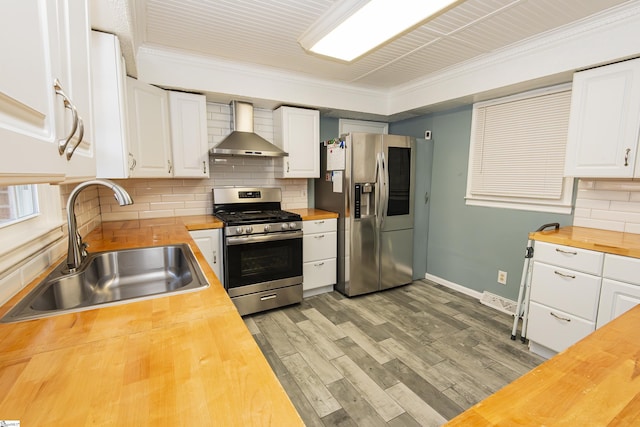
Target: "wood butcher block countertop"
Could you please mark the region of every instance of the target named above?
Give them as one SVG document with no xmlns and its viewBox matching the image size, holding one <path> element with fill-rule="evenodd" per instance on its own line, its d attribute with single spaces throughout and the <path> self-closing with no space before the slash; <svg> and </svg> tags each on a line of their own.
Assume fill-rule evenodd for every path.
<svg viewBox="0 0 640 427">
<path fill-rule="evenodd" d="M 446 424 L 447 427 L 522 426 L 538 426 L 595 427 L 640 426 L 640 340 L 638 335 L 640 328 L 640 305 L 605 325 L 588 336 L 461 414 Z"/>
<path fill-rule="evenodd" d="M 303 422 L 220 283 L 189 235 L 186 224 L 218 228 L 217 222 L 204 217 L 198 217 L 105 222 L 85 238 L 91 251 L 98 251 L 188 242 L 211 286 L 204 290 L 18 323 L 0 324 L 0 419 L 20 420 L 23 426 L 63 425 L 68 426 L 302 426 Z M 46 272 L 0 309 L 1 316 L 49 272 Z"/>
<path fill-rule="evenodd" d="M 568 226 L 569 227 L 563 227 L 558 230 L 549 229 L 544 231 L 530 233 L 529 238 L 534 240 L 570 246 L 625 256 L 640 258 L 640 234 L 618 232 L 592 228 Z"/>
<path fill-rule="evenodd" d="M 301 215 L 303 220 L 317 220 L 338 218 L 338 214 L 336 213 L 314 208 L 305 208 L 301 209 L 286 209 L 289 211 Z"/>
</svg>

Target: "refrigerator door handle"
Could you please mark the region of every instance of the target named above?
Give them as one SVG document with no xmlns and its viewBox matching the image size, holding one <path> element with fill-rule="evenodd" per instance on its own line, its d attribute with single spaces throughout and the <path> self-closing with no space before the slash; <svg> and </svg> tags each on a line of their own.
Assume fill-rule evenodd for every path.
<svg viewBox="0 0 640 427">
<path fill-rule="evenodd" d="M 385 156 L 383 151 L 379 155 L 381 167 L 381 180 L 382 188 L 380 204 L 380 227 L 382 227 L 385 219 L 388 206 L 389 193 L 388 180 L 388 170 L 386 167 Z"/>
</svg>

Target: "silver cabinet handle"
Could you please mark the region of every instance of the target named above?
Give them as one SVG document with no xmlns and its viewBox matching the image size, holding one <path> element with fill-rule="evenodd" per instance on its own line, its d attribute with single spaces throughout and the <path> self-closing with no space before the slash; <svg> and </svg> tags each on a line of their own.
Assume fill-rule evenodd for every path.
<svg viewBox="0 0 640 427">
<path fill-rule="evenodd" d="M 324 265 L 324 262 L 322 262 L 314 264 L 314 266 L 319 267 Z"/>
<path fill-rule="evenodd" d="M 550 312 L 550 315 L 554 317 L 559 320 L 567 322 L 570 322 L 571 320 L 571 319 L 559 316 L 552 312 Z"/>
<path fill-rule="evenodd" d="M 287 161 L 287 173 L 289 173 L 290 169 L 289 161 Z"/>
<path fill-rule="evenodd" d="M 68 96 L 64 92 L 58 79 L 55 79 L 54 84 L 55 93 L 59 95 L 63 98 L 64 107 L 69 109 L 71 111 L 73 120 L 72 127 L 71 131 L 66 138 L 58 139 L 58 149 L 60 156 L 64 153 L 71 139 L 76 132 L 78 127 L 79 119 L 76 107 L 73 104 Z"/>
<path fill-rule="evenodd" d="M 577 255 L 577 252 L 573 251 L 568 251 L 557 248 L 556 247 L 556 252 L 572 255 Z"/>
<path fill-rule="evenodd" d="M 628 163 L 629 157 L 629 155 L 631 150 L 632 149 L 628 148 L 625 150 L 624 165 L 625 167 L 629 166 L 629 161 Z"/>
<path fill-rule="evenodd" d="M 429 199 L 429 193 L 427 192 L 425 192 L 425 206 L 428 203 Z"/>
<path fill-rule="evenodd" d="M 314 224 L 324 224 L 325 221 L 323 220 L 319 220 L 314 222 L 316 223 Z"/>
<path fill-rule="evenodd" d="M 326 236 L 324 234 L 315 236 L 313 237 L 316 239 L 324 238 Z"/>
<path fill-rule="evenodd" d="M 131 164 L 129 168 L 131 173 L 132 172 L 133 172 L 137 164 L 137 162 L 135 158 L 132 153 L 129 152 L 129 156 L 131 160 Z"/>
<path fill-rule="evenodd" d="M 84 126 L 82 118 L 78 117 L 78 140 L 76 144 L 72 147 L 69 147 L 66 151 L 66 156 L 67 160 L 70 160 L 76 149 L 81 143 L 83 141 L 84 133 Z"/>
<path fill-rule="evenodd" d="M 570 275 L 562 273 L 558 271 L 554 271 L 555 274 L 563 277 L 568 278 L 574 279 L 577 277 L 574 275 Z"/>
<path fill-rule="evenodd" d="M 217 264 L 217 255 L 216 251 L 214 251 L 213 256 L 213 263 L 216 264 Z"/>
<path fill-rule="evenodd" d="M 271 294 L 273 295 L 264 296 L 260 298 L 261 301 L 265 301 L 267 300 L 274 299 L 278 296 L 275 294 Z"/>
<path fill-rule="evenodd" d="M 203 163 L 203 174 L 206 174 L 207 172 L 206 167 L 206 163 L 205 161 L 201 162 Z"/>
<path fill-rule="evenodd" d="M 168 160 L 168 173 L 172 173 L 172 164 L 171 160 Z"/>
</svg>

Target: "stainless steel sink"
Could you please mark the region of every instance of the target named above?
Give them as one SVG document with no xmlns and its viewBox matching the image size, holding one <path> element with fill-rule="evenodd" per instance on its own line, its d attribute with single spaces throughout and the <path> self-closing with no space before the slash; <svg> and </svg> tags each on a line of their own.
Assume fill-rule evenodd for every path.
<svg viewBox="0 0 640 427">
<path fill-rule="evenodd" d="M 64 261 L 28 294 L 0 320 L 5 323 L 37 318 L 101 307 L 196 290 L 207 287 L 208 283 L 200 269 L 193 253 L 187 244 L 181 245 L 159 246 L 94 253 L 90 253 L 76 272 L 64 274 L 68 266 Z"/>
</svg>

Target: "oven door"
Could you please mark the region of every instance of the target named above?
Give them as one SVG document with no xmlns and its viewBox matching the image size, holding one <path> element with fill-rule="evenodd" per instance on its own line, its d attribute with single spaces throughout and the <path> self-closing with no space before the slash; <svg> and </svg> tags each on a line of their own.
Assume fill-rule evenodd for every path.
<svg viewBox="0 0 640 427">
<path fill-rule="evenodd" d="M 302 231 L 295 231 L 262 235 L 225 237 L 225 244 L 226 250 L 225 287 L 231 297 L 298 284 L 302 283 Z"/>
</svg>

